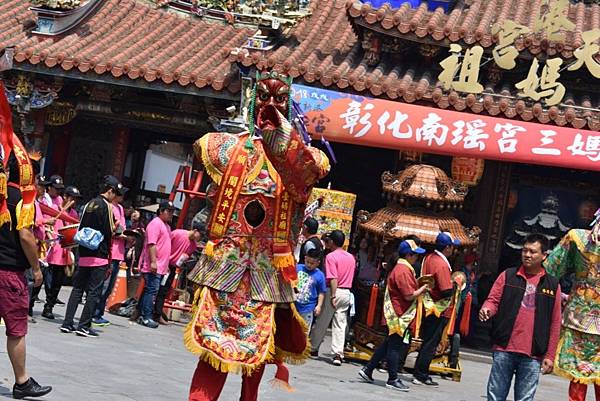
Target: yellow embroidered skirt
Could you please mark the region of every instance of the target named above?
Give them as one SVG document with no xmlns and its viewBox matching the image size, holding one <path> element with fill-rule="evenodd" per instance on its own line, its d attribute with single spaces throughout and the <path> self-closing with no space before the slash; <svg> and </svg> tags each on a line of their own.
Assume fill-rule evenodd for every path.
<svg viewBox="0 0 600 401">
<path fill-rule="evenodd" d="M 561 331 L 561 336 L 556 354 L 556 358 L 554 368 L 555 373 L 570 380 L 586 384 L 600 384 L 600 336 L 595 334 L 589 334 L 568 328 L 563 327 Z"/>
<path fill-rule="evenodd" d="M 193 317 L 185 330 L 185 344 L 187 349 L 212 365 L 215 369 L 225 372 L 249 374 L 260 365 L 277 360 L 284 360 L 297 362 L 306 358 L 309 348 L 306 333 L 306 326 L 292 304 L 289 309 L 276 308 L 276 304 L 252 300 L 250 296 L 250 283 L 249 276 L 245 275 L 234 292 L 228 293 L 205 287 L 200 289 L 195 301 Z M 276 321 L 280 325 L 280 329 L 276 334 Z"/>
</svg>

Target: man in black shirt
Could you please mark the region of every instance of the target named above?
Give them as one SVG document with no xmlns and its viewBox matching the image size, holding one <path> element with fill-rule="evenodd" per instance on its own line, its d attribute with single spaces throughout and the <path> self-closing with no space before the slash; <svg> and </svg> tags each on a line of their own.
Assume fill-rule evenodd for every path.
<svg viewBox="0 0 600 401">
<path fill-rule="evenodd" d="M 122 192 L 123 186 L 116 177 L 109 175 L 104 178 L 99 195 L 90 201 L 84 208 L 80 221 L 80 230 L 87 227 L 100 232 L 103 238 L 96 249 L 90 249 L 82 245 L 79 248 L 79 263 L 73 278 L 73 288 L 68 302 L 63 324 L 59 329 L 64 333 L 70 333 L 74 332 L 79 336 L 94 338 L 100 335 L 91 328 L 93 314 L 100 297 L 107 270 L 110 263 L 112 237 L 116 229 L 112 202 L 118 193 Z M 85 292 L 87 292 L 87 298 L 78 323 L 78 327 L 74 328 L 74 317 L 78 306 Z"/>
<path fill-rule="evenodd" d="M 5 321 L 7 340 L 7 352 L 12 365 L 15 378 L 15 384 L 13 388 L 13 397 L 19 399 L 26 397 L 40 397 L 48 393 L 53 389 L 49 386 L 41 386 L 32 378 L 28 376 L 25 365 L 26 357 L 26 345 L 27 323 L 29 304 L 29 292 L 25 272 L 30 266 L 35 286 L 41 286 L 42 276 L 38 262 L 36 242 L 32 230 L 32 225 L 17 230 L 17 224 L 22 204 L 19 182 L 20 178 L 17 160 L 12 156 L 9 162 L 9 172 L 7 192 L 7 205 L 12 222 L 4 224 L 0 227 L 0 317 Z"/>
</svg>

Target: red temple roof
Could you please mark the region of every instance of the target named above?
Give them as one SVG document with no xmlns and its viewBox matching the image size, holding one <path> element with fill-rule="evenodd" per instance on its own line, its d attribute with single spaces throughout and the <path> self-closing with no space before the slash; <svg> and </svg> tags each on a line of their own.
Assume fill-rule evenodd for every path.
<svg viewBox="0 0 600 401">
<path fill-rule="evenodd" d="M 451 42 L 463 41 L 467 44 L 478 44 L 485 48 L 495 46 L 496 39 L 491 32 L 492 24 L 501 24 L 508 19 L 533 30 L 536 19 L 536 10 L 539 14 L 541 0 L 470 0 L 469 4 L 457 7 L 446 15 L 440 7 L 433 12 L 427 10 L 427 3 L 423 3 L 417 8 L 413 9 L 406 3 L 398 9 L 392 9 L 388 3 L 377 9 L 372 8 L 370 4 L 355 0 L 349 0 L 347 4 L 348 12 L 351 18 L 361 18 L 357 22 L 392 35 L 402 35 L 412 33 L 419 38 L 429 37 L 437 41 L 447 40 Z M 549 55 L 560 55 L 565 58 L 573 57 L 573 51 L 583 44 L 581 33 L 596 28 L 600 28 L 600 4 L 587 5 L 580 2 L 569 6 L 568 19 L 575 24 L 575 30 L 566 33 L 564 43 L 552 42 L 542 34 L 531 35 L 524 39 L 517 40 L 515 44 L 518 50 L 527 50 L 533 54 L 545 52 Z"/>
<path fill-rule="evenodd" d="M 15 62 L 67 70 L 151 82 L 220 90 L 227 89 L 235 93 L 239 88 L 237 63 L 258 68 L 274 68 L 308 84 L 365 95 L 477 113 L 483 113 L 511 118 L 600 130 L 600 112 L 585 108 L 600 108 L 600 94 L 591 92 L 582 98 L 565 97 L 565 106 L 545 108 L 541 103 L 530 103 L 514 97 L 514 88 L 506 87 L 495 94 L 463 95 L 453 91 L 445 92 L 439 87 L 434 73 L 417 65 L 406 59 L 399 63 L 383 55 L 377 66 L 371 66 L 347 16 L 346 0 L 321 0 L 311 2 L 312 15 L 293 28 L 289 36 L 270 51 L 249 50 L 244 48 L 252 29 L 217 23 L 209 23 L 202 19 L 156 8 L 138 0 L 106 0 L 93 15 L 72 30 L 59 37 L 46 37 L 30 33 L 36 17 L 28 8 L 28 3 L 21 0 L 6 0 L 0 4 L 0 48 L 16 46 Z M 409 12 L 423 14 L 419 22 L 434 14 L 442 21 L 450 17 L 424 11 L 420 8 Z M 591 24 L 600 25 L 600 8 L 596 4 Z M 591 20 L 587 17 L 577 25 L 586 30 Z M 480 19 L 486 8 L 476 15 Z M 523 0 L 508 0 L 512 3 Z"/>
<path fill-rule="evenodd" d="M 237 69 L 227 60 L 231 49 L 242 44 L 253 31 L 222 24 L 210 24 L 198 19 L 186 17 L 155 8 L 147 4 L 133 0 L 106 0 L 94 14 L 74 29 L 59 37 L 46 37 L 29 33 L 35 22 L 36 15 L 28 10 L 29 2 L 20 0 L 5 0 L 0 5 L 0 48 L 15 46 L 15 61 L 42 64 L 49 68 L 61 68 L 66 71 L 77 70 L 83 73 L 110 74 L 115 77 L 124 77 L 168 84 L 176 82 L 183 86 L 194 85 L 199 88 L 210 87 L 218 91 L 227 87 L 238 78 Z"/>
</svg>

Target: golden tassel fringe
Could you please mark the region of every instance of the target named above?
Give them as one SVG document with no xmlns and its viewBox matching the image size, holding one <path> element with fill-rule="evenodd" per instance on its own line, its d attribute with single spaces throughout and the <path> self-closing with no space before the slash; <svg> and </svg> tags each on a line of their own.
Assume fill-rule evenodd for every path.
<svg viewBox="0 0 600 401">
<path fill-rule="evenodd" d="M 201 360 L 210 364 L 214 369 L 224 373 L 234 373 L 238 374 L 249 375 L 263 364 L 272 360 L 275 355 L 275 305 L 273 305 L 271 313 L 271 320 L 273 324 L 272 332 L 268 342 L 268 350 L 266 354 L 258 363 L 252 365 L 231 361 L 227 361 L 219 357 L 209 350 L 204 348 L 195 341 L 195 331 L 196 323 L 200 309 L 200 303 L 204 302 L 206 296 L 209 290 L 206 286 L 204 288 L 197 290 L 195 298 L 198 298 L 197 303 L 194 302 L 195 311 L 193 317 L 184 330 L 184 345 L 190 352 L 198 356 Z"/>
<path fill-rule="evenodd" d="M 304 364 L 309 357 L 310 357 L 311 347 L 310 341 L 307 332 L 306 347 L 302 353 L 293 353 L 285 351 L 278 347 L 276 347 L 276 358 L 290 364 L 297 365 Z M 304 320 L 298 312 L 294 303 L 289 304 L 291 310 L 294 318 L 301 326 L 305 334 L 308 330 L 308 326 Z"/>
<path fill-rule="evenodd" d="M 215 244 L 213 241 L 209 240 L 206 244 L 204 249 L 204 253 L 206 256 L 211 258 L 214 257 L 214 248 Z"/>
<path fill-rule="evenodd" d="M 297 391 L 296 390 L 295 388 L 294 388 L 289 384 L 282 380 L 275 378 L 272 379 L 267 382 L 275 389 L 282 390 L 289 392 L 290 393 Z"/>
<path fill-rule="evenodd" d="M 295 261 L 294 257 L 291 253 L 288 253 L 284 254 L 274 254 L 273 257 L 273 264 L 277 269 L 282 270 L 290 266 L 294 266 L 295 268 Z"/>
<path fill-rule="evenodd" d="M 6 212 L 0 213 L 0 227 L 7 223 L 11 223 L 12 221 L 11 216 L 9 211 L 4 211 Z"/>
<path fill-rule="evenodd" d="M 27 205 L 23 205 L 17 212 L 17 230 L 20 230 L 24 228 L 29 228 L 34 225 L 35 213 L 35 208 L 33 204 L 29 204 Z"/>
</svg>

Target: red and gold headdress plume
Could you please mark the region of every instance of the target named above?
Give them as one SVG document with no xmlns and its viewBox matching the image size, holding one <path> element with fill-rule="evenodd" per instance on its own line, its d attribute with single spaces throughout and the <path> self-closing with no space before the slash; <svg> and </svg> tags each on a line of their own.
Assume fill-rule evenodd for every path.
<svg viewBox="0 0 600 401">
<path fill-rule="evenodd" d="M 12 122 L 12 112 L 6 96 L 3 83 L 0 80 L 0 141 L 3 160 L 3 167 L 7 166 L 10 154 L 14 152 L 19 168 L 19 181 L 22 199 L 22 203 L 21 208 L 18 214 L 17 229 L 21 229 L 25 227 L 29 227 L 33 225 L 35 214 L 35 208 L 34 204 L 36 191 L 34 185 L 34 178 L 31 163 L 27 151 L 19 139 L 14 133 Z M 7 195 L 6 174 L 0 173 L 0 226 L 11 221 L 6 199 Z"/>
<path fill-rule="evenodd" d="M 29 155 L 29 159 L 38 162 L 43 157 L 42 153 L 39 151 L 32 151 L 27 155 Z"/>
</svg>

